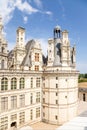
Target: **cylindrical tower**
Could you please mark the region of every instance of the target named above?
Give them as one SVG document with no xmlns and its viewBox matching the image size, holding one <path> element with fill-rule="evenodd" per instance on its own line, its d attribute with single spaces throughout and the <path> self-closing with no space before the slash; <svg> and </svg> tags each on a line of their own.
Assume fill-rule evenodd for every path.
<svg viewBox="0 0 87 130">
<path fill-rule="evenodd" d="M 62 124 L 70 120 L 77 115 L 78 97 L 78 76 L 79 72 L 78 72 L 75 67 L 74 69 L 70 62 L 73 62 L 70 60 L 71 52 L 71 51 L 69 43 L 68 36 L 65 38 L 66 37 L 61 37 L 59 28 L 55 28 L 57 29 L 54 29 L 54 64 L 51 66 L 48 65 L 44 73 L 43 74 L 43 110 L 43 121 L 48 123 L 61 125 Z M 62 61 L 63 62 L 59 62 L 58 55 L 59 54 L 57 48 L 61 50 L 62 54 L 62 58 L 64 55 L 64 59 L 62 59 Z M 59 48 L 59 42 L 61 46 Z M 59 63 L 60 63 L 62 64 L 60 65 Z M 64 63 L 66 62 L 67 64 Z M 61 59 L 61 56 L 60 57 Z"/>
<path fill-rule="evenodd" d="M 57 71 L 52 72 L 54 71 L 49 71 L 49 73 L 47 72 L 44 73 L 43 90 L 43 121 L 48 123 L 55 124 L 60 124 L 60 125 L 68 121 L 77 115 L 78 98 L 78 72 L 72 72 L 66 71 L 68 72 L 60 71 L 57 72 Z"/>
</svg>

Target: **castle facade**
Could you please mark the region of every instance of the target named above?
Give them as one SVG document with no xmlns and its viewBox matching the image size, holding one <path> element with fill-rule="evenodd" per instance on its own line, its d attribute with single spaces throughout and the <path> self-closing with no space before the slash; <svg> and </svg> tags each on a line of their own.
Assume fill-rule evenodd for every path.
<svg viewBox="0 0 87 130">
<path fill-rule="evenodd" d="M 70 46 L 70 43 L 67 30 L 63 31 L 61 29 L 59 26 L 56 26 L 53 31 L 54 35 L 53 38 L 48 39 L 48 52 L 47 57 L 44 56 L 42 52 L 41 46 L 39 41 L 35 40 L 31 40 L 26 43 L 28 44 L 25 44 L 25 29 L 21 27 L 18 28 L 16 34 L 16 44 L 14 48 L 9 52 L 8 53 L 7 46 L 8 46 L 7 42 L 4 37 L 3 32 L 3 25 L 1 17 L 0 19 L 0 130 L 13 130 L 11 129 L 16 128 L 18 129 L 25 125 L 42 121 L 47 123 L 60 125 L 67 121 L 68 121 L 77 115 L 78 97 L 78 72 L 76 69 L 76 50 L 75 46 L 73 47 Z"/>
</svg>

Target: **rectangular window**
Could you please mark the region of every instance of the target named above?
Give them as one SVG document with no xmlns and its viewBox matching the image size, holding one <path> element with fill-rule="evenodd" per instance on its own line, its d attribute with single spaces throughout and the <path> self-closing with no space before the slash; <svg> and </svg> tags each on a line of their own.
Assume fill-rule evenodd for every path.
<svg viewBox="0 0 87 130">
<path fill-rule="evenodd" d="M 43 98 L 43 103 L 45 103 L 45 98 Z"/>
<path fill-rule="evenodd" d="M 40 107 L 38 108 L 36 108 L 36 118 L 40 117 Z"/>
<path fill-rule="evenodd" d="M 13 121 L 17 119 L 17 114 L 13 114 L 15 115 L 11 115 L 11 121 Z"/>
<path fill-rule="evenodd" d="M 86 99 L 85 93 L 83 93 L 83 101 L 87 100 Z"/>
<path fill-rule="evenodd" d="M 43 117 L 45 117 L 45 113 L 43 111 Z"/>
<path fill-rule="evenodd" d="M 36 87 L 40 87 L 40 78 L 36 78 Z"/>
<path fill-rule="evenodd" d="M 39 71 L 39 65 L 35 65 L 35 71 Z"/>
<path fill-rule="evenodd" d="M 36 95 L 36 103 L 39 103 L 40 101 L 40 92 L 37 92 Z"/>
<path fill-rule="evenodd" d="M 0 130 L 7 130 L 8 128 L 8 117 L 4 117 L 0 119 Z"/>
<path fill-rule="evenodd" d="M 21 112 L 19 115 L 19 122 L 20 126 L 22 124 L 24 124 L 25 120 L 25 112 Z"/>
<path fill-rule="evenodd" d="M 30 113 L 30 120 L 33 120 L 33 110 L 31 108 Z"/>
<path fill-rule="evenodd" d="M 11 96 L 11 108 L 13 109 L 17 108 L 17 96 Z"/>
<path fill-rule="evenodd" d="M 56 104 L 58 104 L 58 100 L 56 100 Z"/>
<path fill-rule="evenodd" d="M 58 96 L 58 93 L 56 93 L 56 96 Z"/>
<path fill-rule="evenodd" d="M 33 78 L 31 78 L 31 88 L 33 88 Z"/>
<path fill-rule="evenodd" d="M 30 104 L 33 104 L 33 94 L 31 92 L 30 97 Z"/>
<path fill-rule="evenodd" d="M 37 61 L 38 63 L 39 59 L 39 53 L 35 53 L 35 61 Z"/>
<path fill-rule="evenodd" d="M 25 95 L 20 95 L 20 107 L 24 107 L 25 105 Z"/>
<path fill-rule="evenodd" d="M 55 116 L 56 121 L 58 118 L 58 116 Z"/>
<path fill-rule="evenodd" d="M 56 80 L 58 80 L 58 77 L 56 77 Z"/>
<path fill-rule="evenodd" d="M 56 88 L 58 88 L 58 84 L 56 84 Z"/>
<path fill-rule="evenodd" d="M 8 97 L 2 97 L 1 100 L 1 111 L 7 111 L 8 109 Z"/>
</svg>

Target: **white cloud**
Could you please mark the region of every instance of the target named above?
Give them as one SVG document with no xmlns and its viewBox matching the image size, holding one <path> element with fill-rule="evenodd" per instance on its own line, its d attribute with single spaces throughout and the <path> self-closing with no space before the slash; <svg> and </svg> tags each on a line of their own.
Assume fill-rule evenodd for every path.
<svg viewBox="0 0 87 130">
<path fill-rule="evenodd" d="M 30 14 L 39 12 L 39 10 L 32 7 L 29 3 L 25 1 L 26 2 L 22 2 L 22 0 L 0 0 L 0 13 L 2 16 L 4 23 L 5 24 L 6 24 L 10 21 L 13 16 L 13 15 L 15 8 L 17 8 L 21 11 L 25 13 Z"/>
<path fill-rule="evenodd" d="M 15 5 L 15 7 L 17 7 L 20 11 L 25 12 L 28 14 L 30 14 L 34 13 L 39 12 L 39 10 L 32 7 L 29 3 L 25 1 L 26 2 L 22 2 L 22 0 L 18 0 Z"/>
<path fill-rule="evenodd" d="M 50 11 L 46 11 L 45 14 L 50 15 L 52 15 L 52 12 Z"/>
<path fill-rule="evenodd" d="M 27 23 L 28 19 L 27 15 L 26 17 L 25 15 L 23 18 L 25 25 Z"/>
<path fill-rule="evenodd" d="M 29 15 L 33 13 L 39 13 L 37 12 L 42 13 L 49 15 L 53 14 L 49 11 L 45 11 L 47 12 L 43 11 L 45 12 L 42 11 L 32 7 L 28 1 L 27 3 L 27 0 L 24 1 L 24 2 L 21 0 L 0 0 L 0 13 L 2 16 L 4 24 L 6 24 L 10 21 L 13 16 L 13 15 L 15 8 L 19 9 L 20 11 L 26 14 L 30 14 Z M 33 1 L 37 4 L 35 5 L 42 6 L 41 0 L 35 0 Z M 25 19 L 23 20 L 27 22 L 27 18 L 23 18 Z"/>
<path fill-rule="evenodd" d="M 37 7 L 38 7 L 42 8 L 42 4 L 41 0 L 34 0 L 35 4 L 36 2 Z"/>
<path fill-rule="evenodd" d="M 15 9 L 14 5 L 14 1 L 16 0 L 1 0 L 0 3 L 0 13 L 2 16 L 4 22 L 7 23 L 8 23 L 8 22 L 12 17 L 13 10 Z"/>
</svg>

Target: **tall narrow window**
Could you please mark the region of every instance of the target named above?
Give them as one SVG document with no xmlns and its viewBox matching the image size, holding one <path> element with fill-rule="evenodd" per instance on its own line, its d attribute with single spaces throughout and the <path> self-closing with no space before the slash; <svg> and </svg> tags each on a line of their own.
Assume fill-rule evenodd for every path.
<svg viewBox="0 0 87 130">
<path fill-rule="evenodd" d="M 56 96 L 58 96 L 58 93 L 56 93 Z"/>
<path fill-rule="evenodd" d="M 1 62 L 1 69 L 4 69 L 5 68 L 5 64 L 3 59 Z"/>
<path fill-rule="evenodd" d="M 36 108 L 36 118 L 40 117 L 40 107 L 38 108 Z"/>
<path fill-rule="evenodd" d="M 39 61 L 39 53 L 35 53 L 35 61 Z"/>
<path fill-rule="evenodd" d="M 20 78 L 20 89 L 23 89 L 25 86 L 25 79 L 24 78 Z"/>
<path fill-rule="evenodd" d="M 56 80 L 58 80 L 58 77 L 56 77 Z"/>
<path fill-rule="evenodd" d="M 55 117 L 56 121 L 58 118 L 57 114 Z"/>
<path fill-rule="evenodd" d="M 8 88 L 8 79 L 6 78 L 2 78 L 1 81 L 1 90 L 7 90 Z"/>
<path fill-rule="evenodd" d="M 1 111 L 7 111 L 8 109 L 8 97 L 2 97 L 1 100 Z"/>
<path fill-rule="evenodd" d="M 58 104 L 58 100 L 54 101 L 57 103 L 55 104 Z"/>
<path fill-rule="evenodd" d="M 17 79 L 16 78 L 12 78 L 11 81 L 11 89 L 13 90 L 17 88 Z"/>
<path fill-rule="evenodd" d="M 17 108 L 17 97 L 15 96 L 11 96 L 11 108 L 13 109 Z"/>
<path fill-rule="evenodd" d="M 45 103 L 45 98 L 43 98 L 43 103 Z"/>
<path fill-rule="evenodd" d="M 86 101 L 85 92 L 83 95 L 83 101 Z"/>
<path fill-rule="evenodd" d="M 40 101 L 40 92 L 37 92 L 36 95 L 36 103 L 39 103 Z"/>
<path fill-rule="evenodd" d="M 24 107 L 25 105 L 25 95 L 20 95 L 20 107 Z"/>
<path fill-rule="evenodd" d="M 33 110 L 31 108 L 30 113 L 30 120 L 33 120 Z"/>
<path fill-rule="evenodd" d="M 19 122 L 20 126 L 22 124 L 24 124 L 25 120 L 25 112 L 21 112 L 19 115 Z"/>
<path fill-rule="evenodd" d="M 33 104 L 33 94 L 31 92 L 30 99 L 30 104 Z"/>
<path fill-rule="evenodd" d="M 58 84 L 56 84 L 56 88 L 58 88 Z"/>
<path fill-rule="evenodd" d="M 36 78 L 36 87 L 40 87 L 40 78 Z"/>
<path fill-rule="evenodd" d="M 31 88 L 33 88 L 33 78 L 31 78 Z"/>
</svg>

